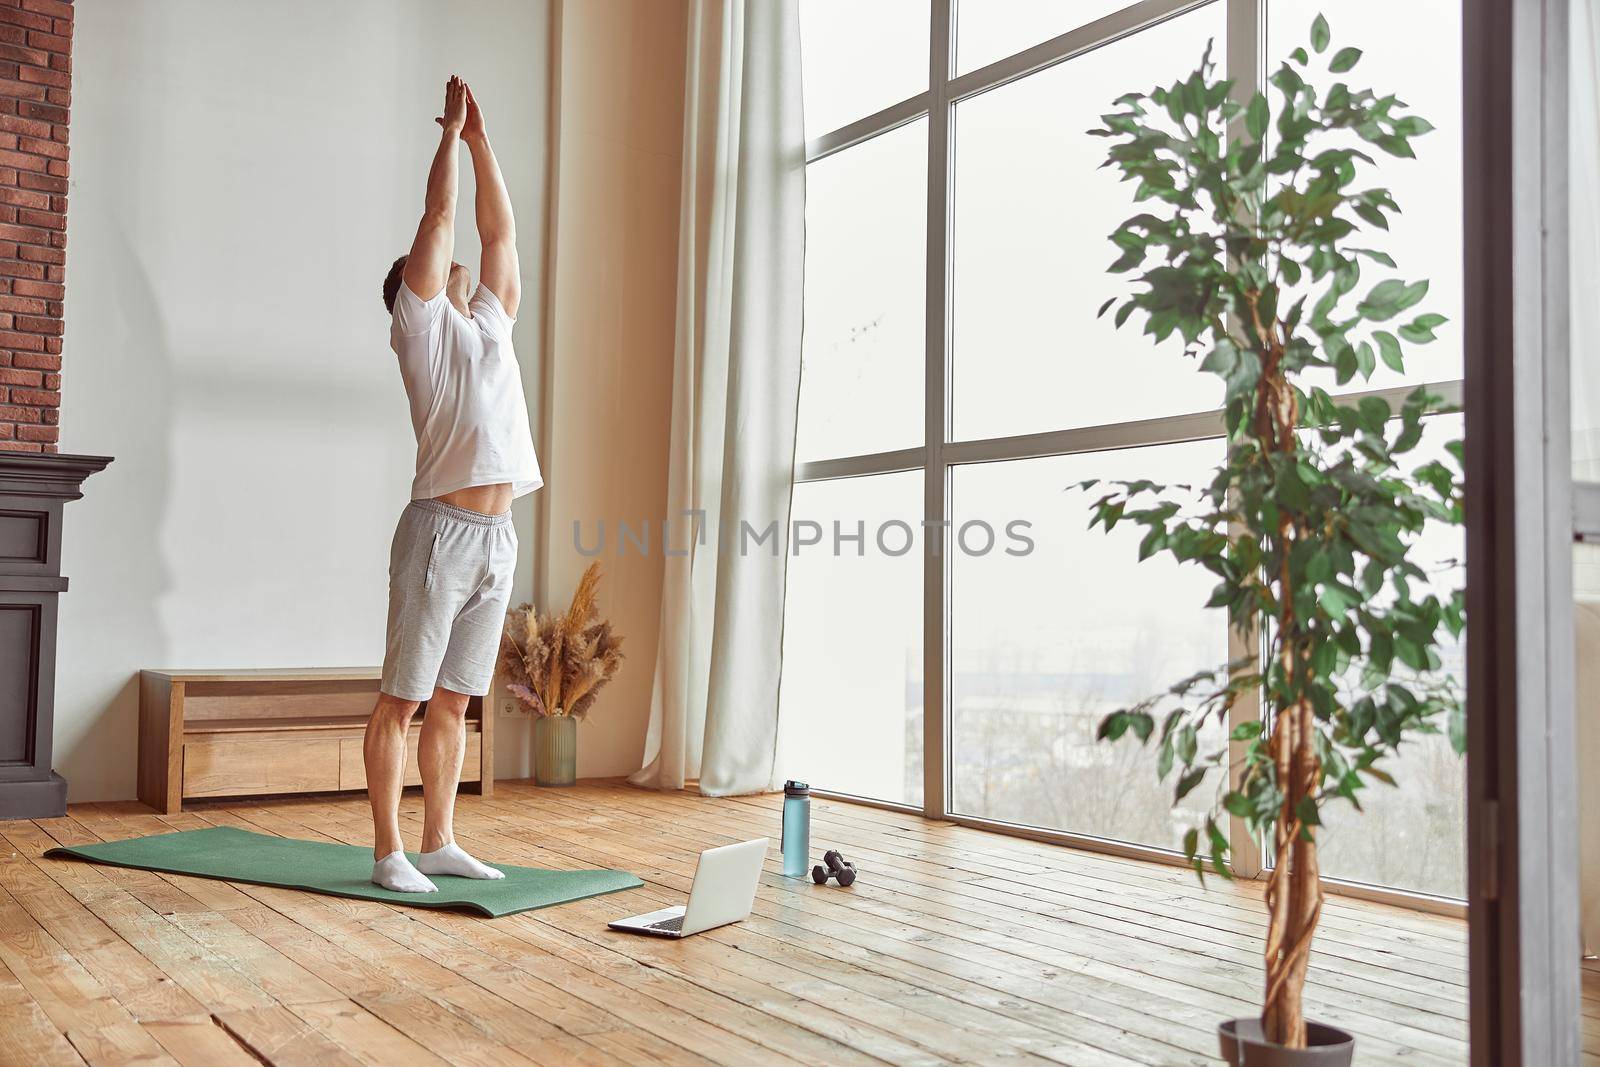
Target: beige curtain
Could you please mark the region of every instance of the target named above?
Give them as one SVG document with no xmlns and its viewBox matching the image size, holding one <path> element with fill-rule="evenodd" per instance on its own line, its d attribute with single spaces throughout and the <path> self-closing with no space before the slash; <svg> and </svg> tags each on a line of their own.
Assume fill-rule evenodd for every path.
<svg viewBox="0 0 1600 1067">
<path fill-rule="evenodd" d="M 795 0 L 690 0 L 673 403 L 668 505 L 675 531 L 666 563 L 661 628 L 644 767 L 629 780 L 653 788 L 680 788 L 692 778 L 708 796 L 762 791 L 774 787 L 787 540 L 799 385 L 804 231 L 804 159 L 798 15 Z"/>
</svg>

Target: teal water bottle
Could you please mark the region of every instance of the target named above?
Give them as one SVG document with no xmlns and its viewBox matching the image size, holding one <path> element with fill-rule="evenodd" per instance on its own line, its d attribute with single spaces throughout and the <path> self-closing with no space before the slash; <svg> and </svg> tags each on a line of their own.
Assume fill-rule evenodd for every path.
<svg viewBox="0 0 1600 1067">
<path fill-rule="evenodd" d="M 809 857 L 809 787 L 807 783 L 791 780 L 786 782 L 782 819 L 781 849 L 783 857 L 783 875 L 789 877 L 805 877 L 808 871 Z"/>
</svg>

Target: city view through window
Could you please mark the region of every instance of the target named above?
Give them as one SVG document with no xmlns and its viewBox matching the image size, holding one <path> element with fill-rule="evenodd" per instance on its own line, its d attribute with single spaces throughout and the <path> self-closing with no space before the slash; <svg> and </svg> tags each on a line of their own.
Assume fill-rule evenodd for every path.
<svg viewBox="0 0 1600 1067">
<path fill-rule="evenodd" d="M 1172 809 L 1172 781 L 1156 781 L 1154 749 L 1094 740 L 1103 716 L 1229 658 L 1225 615 L 1204 608 L 1212 583 L 1206 573 L 1158 559 L 1139 562 L 1136 530 L 1087 530 L 1091 496 L 1072 487 L 1087 478 L 1203 482 L 1222 457 L 1222 440 L 1170 429 L 1221 402 L 1214 382 L 1169 345 L 1095 318 L 1100 303 L 1123 292 L 1106 235 L 1136 209 L 1129 189 L 1100 168 L 1106 144 L 1085 134 L 1118 95 L 1186 77 L 1208 44 L 1225 70 L 1228 5 L 1214 2 L 961 99 L 929 85 L 930 3 L 801 0 L 809 164 L 804 360 L 794 520 L 816 522 L 823 536 L 789 560 L 781 730 L 787 770 L 820 788 L 925 809 L 929 760 L 944 781 L 941 816 L 969 817 L 1171 850 L 1213 801 L 1213 781 Z M 1346 389 L 1457 384 L 1461 373 L 1461 165 L 1458 9 L 1438 0 L 1400 6 L 1353 0 L 1329 15 L 1336 38 L 1363 48 L 1362 83 L 1399 95 L 1437 128 L 1417 144 L 1418 160 L 1384 160 L 1379 178 L 1401 205 L 1400 219 L 1371 243 L 1394 256 L 1404 277 L 1430 279 L 1429 308 L 1450 318 L 1400 375 L 1388 370 Z M 1459 898 L 1465 890 L 1464 766 L 1442 734 L 1410 742 L 1384 766 L 1401 788 L 1375 784 L 1361 795 L 1364 813 L 1332 808 L 1321 834 L 1325 875 L 1395 889 Z M 951 75 L 964 75 L 1115 11 L 1119 5 L 1021 4 L 957 6 L 949 49 Z M 1266 68 L 1303 43 L 1317 7 L 1308 0 L 1269 0 Z M 1427 531 L 1420 545 L 1439 589 L 1460 585 L 1463 550 L 1459 528 Z M 838 148 L 832 132 L 919 97 L 923 105 Z M 1462 435 L 1459 415 L 1432 416 L 1416 466 Z M 917 533 L 913 552 L 882 552 L 872 533 L 891 521 Z M 937 469 L 928 468 L 928 408 L 944 414 Z M 940 299 L 950 322 L 947 338 L 927 337 L 929 298 Z M 925 708 L 930 651 L 943 686 L 943 705 Z M 944 558 L 927 566 L 924 534 L 945 529 Z M 935 238 L 947 249 L 947 270 L 928 272 L 928 249 Z M 1443 666 L 1465 686 L 1460 646 L 1449 650 Z M 926 648 L 930 612 L 945 638 L 943 648 Z M 1026 524 L 1027 552 L 1004 533 L 1017 520 Z M 1200 746 L 1223 746 L 1227 728 L 1218 723 Z M 999 536 L 992 551 L 978 552 L 985 527 Z M 1424 36 L 1434 44 L 1421 54 L 1406 43 Z M 846 62 L 866 48 L 881 62 Z"/>
</svg>

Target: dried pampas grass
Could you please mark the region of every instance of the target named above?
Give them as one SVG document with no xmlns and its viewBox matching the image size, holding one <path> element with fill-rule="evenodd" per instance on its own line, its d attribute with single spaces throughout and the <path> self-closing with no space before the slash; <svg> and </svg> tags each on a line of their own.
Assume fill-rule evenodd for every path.
<svg viewBox="0 0 1600 1067">
<path fill-rule="evenodd" d="M 537 715 L 585 718 L 599 691 L 613 678 L 621 663 L 623 638 L 613 632 L 610 622 L 598 620 L 597 596 L 601 573 L 598 560 L 583 573 L 565 614 L 540 613 L 526 602 L 508 613 L 500 650 L 500 667 L 509 692 Z"/>
</svg>

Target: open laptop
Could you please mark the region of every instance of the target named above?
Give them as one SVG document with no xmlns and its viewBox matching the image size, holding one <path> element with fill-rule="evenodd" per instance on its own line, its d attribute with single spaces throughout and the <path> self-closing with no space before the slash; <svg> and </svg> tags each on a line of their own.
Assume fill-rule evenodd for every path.
<svg viewBox="0 0 1600 1067">
<path fill-rule="evenodd" d="M 687 906 L 676 906 L 608 923 L 610 929 L 662 937 L 680 938 L 742 920 L 750 914 L 769 842 L 763 838 L 706 850 L 700 855 Z"/>
</svg>

